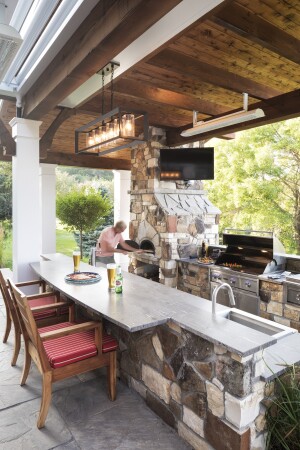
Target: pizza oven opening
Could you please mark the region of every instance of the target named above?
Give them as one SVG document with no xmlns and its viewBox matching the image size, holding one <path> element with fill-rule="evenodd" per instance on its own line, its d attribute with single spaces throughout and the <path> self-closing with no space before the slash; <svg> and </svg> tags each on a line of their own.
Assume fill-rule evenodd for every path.
<svg viewBox="0 0 300 450">
<path fill-rule="evenodd" d="M 147 250 L 145 251 L 153 252 L 153 256 L 155 253 L 155 248 L 153 243 L 149 240 L 146 239 L 142 241 L 140 245 L 140 249 Z"/>
</svg>

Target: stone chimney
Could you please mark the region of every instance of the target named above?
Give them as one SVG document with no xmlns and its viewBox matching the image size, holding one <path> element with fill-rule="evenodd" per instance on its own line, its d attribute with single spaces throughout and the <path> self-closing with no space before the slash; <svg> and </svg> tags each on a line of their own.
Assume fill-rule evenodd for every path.
<svg viewBox="0 0 300 450">
<path fill-rule="evenodd" d="M 143 243 L 151 242 L 155 250 L 155 256 L 149 255 L 149 261 L 159 265 L 160 274 L 159 278 L 161 283 L 174 287 L 176 286 L 176 263 L 175 259 L 179 257 L 178 251 L 188 245 L 193 249 L 200 245 L 204 239 L 210 245 L 218 243 L 218 221 L 220 210 L 212 205 L 207 196 L 207 192 L 203 190 L 201 181 L 189 182 L 182 181 L 178 182 L 164 181 L 159 181 L 159 150 L 166 146 L 165 132 L 158 128 L 150 127 L 149 132 L 150 137 L 148 143 L 142 144 L 131 151 L 131 189 L 130 193 L 131 199 L 130 204 L 131 220 L 129 228 L 130 238 L 143 246 Z M 137 265 L 133 260 L 133 265 Z"/>
</svg>

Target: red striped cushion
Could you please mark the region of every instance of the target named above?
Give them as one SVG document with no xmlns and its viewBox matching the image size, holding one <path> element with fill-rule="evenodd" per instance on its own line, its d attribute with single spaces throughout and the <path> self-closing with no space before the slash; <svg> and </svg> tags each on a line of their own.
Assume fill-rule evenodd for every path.
<svg viewBox="0 0 300 450">
<path fill-rule="evenodd" d="M 97 355 L 97 349 L 94 340 L 94 330 L 84 331 L 53 339 L 43 342 L 44 347 L 51 366 L 54 368 L 58 368 Z M 117 348 L 117 341 L 109 335 L 103 334 L 103 340 L 102 351 L 106 352 L 114 350 Z M 38 330 L 40 334 L 73 325 L 76 323 L 64 322 L 50 326 L 43 327 Z"/>
<path fill-rule="evenodd" d="M 43 319 L 56 316 L 57 311 L 58 311 L 59 316 L 60 315 L 68 314 L 69 310 L 68 306 L 64 307 L 62 307 L 58 310 L 36 311 L 32 313 L 35 319 L 36 320 Z M 42 297 L 38 299 L 35 299 L 29 300 L 29 304 L 30 308 L 55 303 L 57 300 L 56 296 L 51 296 L 47 297 Z"/>
<path fill-rule="evenodd" d="M 50 296 L 48 297 L 42 297 L 37 299 L 33 299 L 28 301 L 30 308 L 47 305 L 47 304 L 51 304 L 56 302 L 56 296 Z M 49 310 L 45 311 L 37 311 L 33 312 L 33 315 L 36 320 L 55 316 L 56 314 L 56 310 Z"/>
</svg>

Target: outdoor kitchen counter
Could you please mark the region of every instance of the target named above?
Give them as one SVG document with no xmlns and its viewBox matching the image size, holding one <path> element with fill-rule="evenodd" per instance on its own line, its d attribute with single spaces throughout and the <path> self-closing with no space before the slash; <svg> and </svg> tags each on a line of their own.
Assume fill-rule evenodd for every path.
<svg viewBox="0 0 300 450">
<path fill-rule="evenodd" d="M 181 327 L 215 344 L 223 344 L 229 351 L 242 356 L 246 356 L 255 353 L 276 343 L 276 339 L 240 325 L 221 317 L 212 316 L 211 309 L 211 302 L 129 273 L 123 273 L 124 281 L 123 294 L 117 294 L 113 291 L 109 291 L 106 271 L 105 267 L 94 267 L 81 262 L 81 270 L 97 272 L 102 276 L 101 282 L 85 285 L 76 285 L 65 282 L 64 277 L 73 270 L 73 262 L 71 258 L 63 257 L 54 254 L 42 256 L 48 260 L 30 264 L 34 271 L 43 279 L 77 303 L 99 314 L 113 323 L 131 332 L 154 327 L 163 324 L 171 320 Z M 227 308 L 217 304 L 217 310 L 221 311 Z"/>
</svg>

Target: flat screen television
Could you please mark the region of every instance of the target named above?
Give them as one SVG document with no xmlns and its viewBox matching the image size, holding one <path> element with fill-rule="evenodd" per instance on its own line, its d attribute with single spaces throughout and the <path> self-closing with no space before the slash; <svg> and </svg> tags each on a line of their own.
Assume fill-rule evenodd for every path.
<svg viewBox="0 0 300 450">
<path fill-rule="evenodd" d="M 214 148 L 202 148 L 197 148 L 163 149 L 160 150 L 160 180 L 205 180 L 214 179 Z"/>
</svg>

